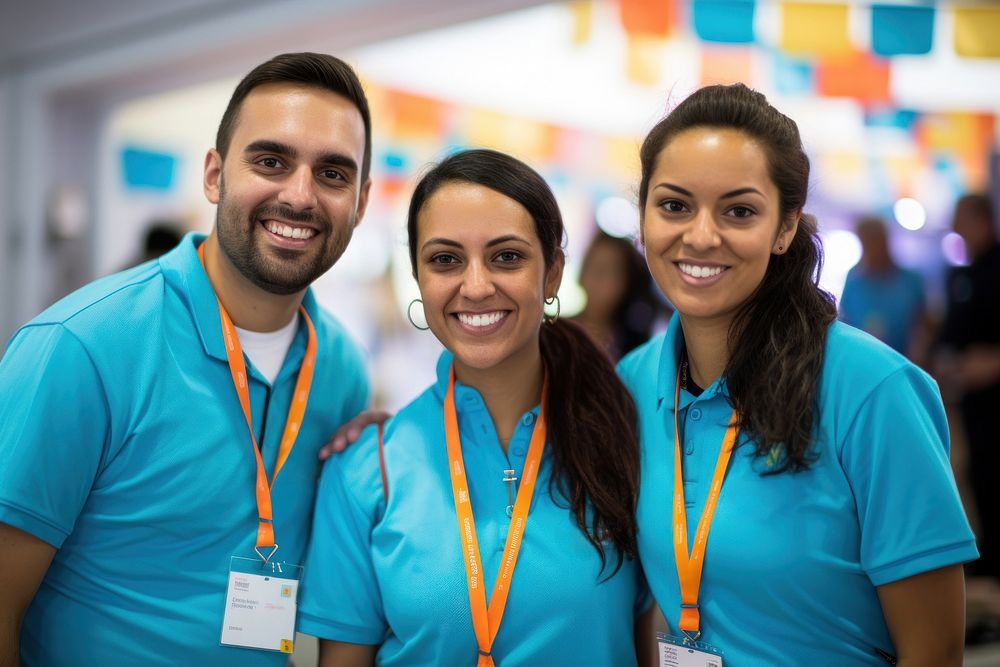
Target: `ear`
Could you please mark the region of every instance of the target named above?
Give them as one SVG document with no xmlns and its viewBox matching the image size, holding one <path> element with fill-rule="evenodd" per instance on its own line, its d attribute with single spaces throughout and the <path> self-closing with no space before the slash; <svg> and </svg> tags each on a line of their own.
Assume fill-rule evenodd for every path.
<svg viewBox="0 0 1000 667">
<path fill-rule="evenodd" d="M 565 256 L 562 250 L 559 250 L 556 255 L 552 263 L 549 267 L 546 272 L 544 288 L 544 298 L 549 299 L 557 295 L 560 286 L 565 263 Z"/>
<path fill-rule="evenodd" d="M 772 254 L 784 254 L 788 249 L 792 240 L 796 233 L 802 213 L 800 208 L 788 216 L 783 223 L 772 247 Z"/>
<path fill-rule="evenodd" d="M 355 223 L 355 227 L 360 223 L 366 211 L 368 202 L 371 185 L 371 178 L 369 177 L 362 186 L 359 193 Z"/>
<path fill-rule="evenodd" d="M 217 150 L 213 148 L 208 151 L 205 158 L 203 178 L 203 187 L 206 198 L 213 204 L 218 204 L 220 200 L 221 186 L 222 159 Z"/>
</svg>

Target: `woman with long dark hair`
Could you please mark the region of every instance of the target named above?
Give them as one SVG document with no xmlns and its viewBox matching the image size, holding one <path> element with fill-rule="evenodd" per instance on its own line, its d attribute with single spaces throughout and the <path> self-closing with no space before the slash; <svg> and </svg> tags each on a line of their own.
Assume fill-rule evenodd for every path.
<svg viewBox="0 0 1000 667">
<path fill-rule="evenodd" d="M 475 150 L 454 154 L 429 171 L 415 188 L 408 215 L 410 256 L 428 326 L 446 349 L 438 364 L 438 381 L 387 423 L 383 448 L 371 428 L 365 440 L 326 463 L 319 492 L 300 617 L 300 631 L 322 637 L 321 663 L 333 665 L 516 665 L 577 664 L 614 667 L 636 664 L 636 618 L 649 605 L 642 574 L 635 558 L 638 451 L 635 407 L 607 357 L 573 323 L 544 315 L 543 302 L 555 302 L 564 262 L 560 245 L 564 228 L 556 201 L 542 178 L 525 164 L 495 151 Z"/>
<path fill-rule="evenodd" d="M 643 259 L 631 239 L 612 236 L 602 231 L 598 231 L 587 248 L 581 264 L 579 282 L 587 296 L 584 308 L 573 319 L 610 358 L 615 362 L 650 338 L 657 318 L 669 314 L 667 307 L 661 303 Z"/>
<path fill-rule="evenodd" d="M 640 409 L 642 479 L 638 511 L 640 555 L 652 590 L 680 643 L 707 653 L 721 652 L 726 665 L 875 665 L 898 659 L 900 665 L 961 665 L 964 624 L 963 562 L 977 558 L 976 546 L 957 495 L 948 460 L 948 431 L 939 393 L 930 376 L 869 335 L 837 322 L 833 299 L 817 286 L 821 254 L 814 218 L 804 214 L 810 169 L 795 123 L 772 107 L 762 95 L 739 84 L 703 88 L 682 102 L 649 133 L 641 149 L 640 227 L 650 273 L 677 311 L 666 332 L 623 360 L 619 369 Z"/>
</svg>

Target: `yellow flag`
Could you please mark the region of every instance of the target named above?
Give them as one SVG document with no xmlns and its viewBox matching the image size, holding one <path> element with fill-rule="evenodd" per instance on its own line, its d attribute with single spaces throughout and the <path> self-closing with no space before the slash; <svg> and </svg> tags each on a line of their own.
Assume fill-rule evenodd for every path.
<svg viewBox="0 0 1000 667">
<path fill-rule="evenodd" d="M 848 35 L 848 8 L 846 4 L 822 3 L 786 2 L 781 5 L 781 48 L 788 53 L 807 55 L 846 55 L 854 50 Z"/>
</svg>

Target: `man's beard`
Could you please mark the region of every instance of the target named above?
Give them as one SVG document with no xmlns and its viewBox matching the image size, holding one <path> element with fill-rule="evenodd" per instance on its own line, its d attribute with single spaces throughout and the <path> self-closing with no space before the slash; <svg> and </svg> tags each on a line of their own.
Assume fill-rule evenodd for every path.
<svg viewBox="0 0 1000 667">
<path fill-rule="evenodd" d="M 226 199 L 224 186 L 221 186 L 216 218 L 216 230 L 220 247 L 241 275 L 263 290 L 276 295 L 291 295 L 303 290 L 333 266 L 345 250 L 353 229 L 353 220 L 347 222 L 347 233 L 337 233 L 329 219 L 321 214 L 310 212 L 298 212 L 284 206 L 273 204 L 260 204 L 245 219 L 241 212 Z M 303 252 L 272 246 L 268 252 L 278 258 L 267 257 L 258 246 L 256 226 L 261 226 L 260 219 L 277 218 L 291 222 L 308 223 L 318 230 L 318 235 L 327 234 L 327 239 L 318 239 L 322 244 L 318 248 Z"/>
</svg>

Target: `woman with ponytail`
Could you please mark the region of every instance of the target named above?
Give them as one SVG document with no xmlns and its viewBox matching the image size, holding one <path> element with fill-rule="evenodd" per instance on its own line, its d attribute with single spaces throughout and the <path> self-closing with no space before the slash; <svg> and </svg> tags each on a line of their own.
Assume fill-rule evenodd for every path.
<svg viewBox="0 0 1000 667">
<path fill-rule="evenodd" d="M 652 590 L 680 644 L 723 658 L 725 666 L 756 665 L 960 665 L 964 630 L 963 563 L 976 558 L 976 546 L 955 489 L 948 458 L 948 430 L 937 386 L 924 372 L 872 337 L 837 321 L 833 299 L 817 286 L 821 254 L 814 218 L 804 214 L 810 169 L 795 123 L 772 107 L 762 95 L 740 84 L 702 88 L 685 100 L 651 130 L 641 149 L 640 205 L 642 238 L 651 275 L 677 311 L 666 332 L 622 361 L 618 370 L 634 395 L 640 415 L 642 480 L 638 510 L 640 555 Z"/>
<path fill-rule="evenodd" d="M 543 302 L 556 302 L 564 263 L 562 218 L 552 192 L 536 172 L 508 155 L 488 150 L 469 150 L 448 157 L 422 177 L 411 200 L 408 219 L 410 256 L 428 326 L 446 349 L 438 363 L 438 381 L 387 423 L 382 444 L 371 428 L 360 443 L 328 461 L 321 480 L 300 615 L 300 631 L 320 637 L 323 665 L 499 665 L 503 667 L 573 664 L 614 667 L 637 664 L 636 643 L 651 650 L 653 639 L 635 631 L 649 604 L 643 577 L 635 557 L 638 450 L 635 406 L 608 359 L 578 327 L 543 311 Z"/>
</svg>

